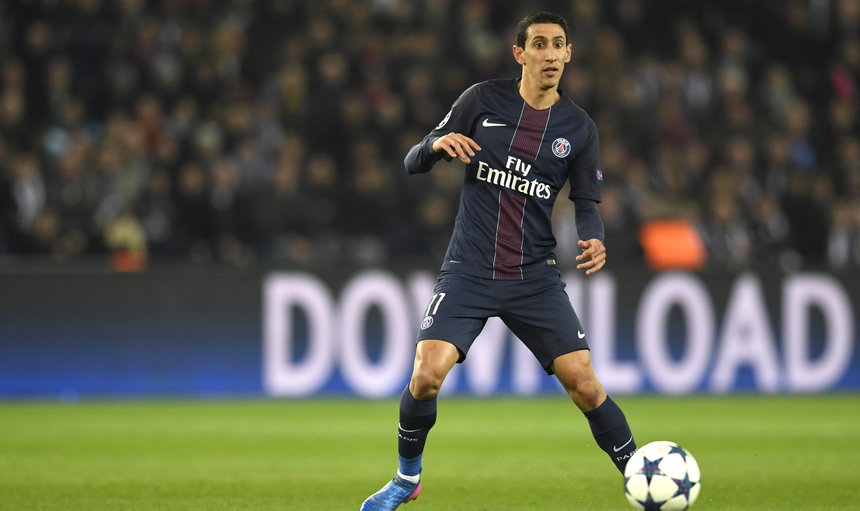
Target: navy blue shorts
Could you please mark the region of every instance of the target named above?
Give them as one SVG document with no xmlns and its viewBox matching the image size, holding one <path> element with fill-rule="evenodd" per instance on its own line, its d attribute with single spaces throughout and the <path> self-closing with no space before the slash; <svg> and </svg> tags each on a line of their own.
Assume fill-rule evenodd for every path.
<svg viewBox="0 0 860 511">
<path fill-rule="evenodd" d="M 559 276 L 555 275 L 529 280 L 491 280 L 457 273 L 443 272 L 438 277 L 433 296 L 425 311 L 417 337 L 418 341 L 432 339 L 450 342 L 457 347 L 460 353 L 459 363 L 464 360 L 472 344 L 483 328 L 488 318 L 498 316 L 506 325 L 532 352 L 548 374 L 552 374 L 552 363 L 557 357 L 577 350 L 588 349 L 584 331 L 564 289 L 565 285 Z"/>
</svg>

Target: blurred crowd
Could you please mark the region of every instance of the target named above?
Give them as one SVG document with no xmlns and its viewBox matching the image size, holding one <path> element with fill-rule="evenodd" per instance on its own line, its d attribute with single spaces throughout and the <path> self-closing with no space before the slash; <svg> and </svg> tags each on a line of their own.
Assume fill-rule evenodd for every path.
<svg viewBox="0 0 860 511">
<path fill-rule="evenodd" d="M 516 20 L 535 9 L 555 10 L 570 21 L 574 57 L 561 87 L 596 120 L 601 138 L 603 170 L 606 178 L 601 208 L 610 258 L 616 264 L 643 261 L 640 228 L 656 219 L 680 219 L 692 225 L 705 246 L 709 266 L 732 268 L 752 266 L 860 268 L 860 0 L 700 0 L 572 0 L 568 1 L 412 0 L 11 0 L 0 3 L 0 259 L 38 258 L 65 262 L 117 253 L 141 253 L 151 259 L 251 265 L 438 264 L 444 254 L 458 202 L 463 168 L 443 161 L 428 175 L 406 176 L 402 163 L 406 151 L 440 121 L 457 96 L 477 80 L 519 76 L 511 54 Z M 572 261 L 576 238 L 573 209 L 560 199 L 556 213 L 560 258 Z"/>
</svg>

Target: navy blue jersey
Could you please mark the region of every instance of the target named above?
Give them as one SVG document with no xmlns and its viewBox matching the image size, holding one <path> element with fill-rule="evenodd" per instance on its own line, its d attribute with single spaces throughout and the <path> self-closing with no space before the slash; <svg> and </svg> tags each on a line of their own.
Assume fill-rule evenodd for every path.
<svg viewBox="0 0 860 511">
<path fill-rule="evenodd" d="M 467 89 L 457 100 L 441 123 L 410 151 L 404 162 L 409 173 L 427 172 L 443 155 L 432 150 L 432 144 L 438 138 L 452 132 L 461 133 L 473 139 L 482 148 L 465 168 L 465 177 L 453 233 L 442 270 L 499 280 L 517 280 L 544 275 L 556 271 L 551 216 L 553 204 L 566 181 L 570 181 L 570 199 L 588 199 L 599 203 L 602 178 L 599 161 L 599 143 L 595 123 L 585 112 L 561 92 L 561 100 L 548 109 L 537 110 L 529 106 L 518 93 L 518 79 L 481 82 Z"/>
</svg>

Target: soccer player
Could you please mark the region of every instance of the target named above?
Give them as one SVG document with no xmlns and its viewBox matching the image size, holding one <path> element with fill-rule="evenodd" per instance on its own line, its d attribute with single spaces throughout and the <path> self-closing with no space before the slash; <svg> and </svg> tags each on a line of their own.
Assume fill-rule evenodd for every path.
<svg viewBox="0 0 860 511">
<path fill-rule="evenodd" d="M 548 374 L 554 374 L 587 419 L 597 443 L 621 471 L 637 448 L 623 411 L 608 397 L 593 371 L 585 333 L 568 299 L 553 252 L 556 243 L 551 230 L 551 211 L 559 190 L 569 180 L 582 252 L 575 259 L 588 276 L 602 269 L 606 260 L 602 222 L 597 209 L 603 177 L 599 163 L 599 145 L 596 127 L 592 119 L 557 87 L 566 63 L 570 62 L 572 49 L 565 19 L 544 11 L 527 16 L 519 23 L 512 57 L 522 66 L 518 79 L 485 81 L 472 86 L 459 97 L 441 123 L 407 154 L 404 165 L 410 174 L 428 172 L 440 158 L 457 159 L 465 163 L 465 177 L 454 230 L 437 283 L 419 329 L 413 372 L 401 398 L 398 431 L 399 468 L 396 476 L 380 490 L 364 500 L 361 511 L 391 510 L 419 496 L 421 461 L 427 435 L 437 419 L 437 395 L 446 376 L 455 363 L 462 362 L 489 317 L 498 316 L 534 354 Z"/>
</svg>

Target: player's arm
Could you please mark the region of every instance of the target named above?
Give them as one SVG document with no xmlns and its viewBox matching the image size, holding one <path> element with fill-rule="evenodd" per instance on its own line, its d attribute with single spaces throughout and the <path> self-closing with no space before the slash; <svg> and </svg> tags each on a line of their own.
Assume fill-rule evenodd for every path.
<svg viewBox="0 0 860 511">
<path fill-rule="evenodd" d="M 420 142 L 411 148 L 404 160 L 404 166 L 409 174 L 424 173 L 428 172 L 437 161 L 444 157 L 449 160 L 456 158 L 465 163 L 469 163 L 474 154 L 482 148 L 470 137 L 473 128 L 474 122 L 478 115 L 479 95 L 479 87 L 475 85 L 466 90 L 455 102 L 449 112 L 439 125 Z"/>
<path fill-rule="evenodd" d="M 606 249 L 604 243 L 604 226 L 597 207 L 601 199 L 601 191 L 603 179 L 603 174 L 600 169 L 599 150 L 599 139 L 595 124 L 588 118 L 589 135 L 586 143 L 569 166 L 571 187 L 569 197 L 574 203 L 575 208 L 577 229 L 580 239 L 578 243 L 583 252 L 576 257 L 578 263 L 577 268 L 585 270 L 586 275 L 590 275 L 602 269 L 606 261 Z"/>
<path fill-rule="evenodd" d="M 428 172 L 437 161 L 444 157 L 449 160 L 456 158 L 467 165 L 475 155 L 475 151 L 481 150 L 480 146 L 471 138 L 460 133 L 451 132 L 439 137 L 428 137 L 411 148 L 404 160 L 404 166 L 409 174 L 423 173 Z"/>
<path fill-rule="evenodd" d="M 598 272 L 606 263 L 606 251 L 604 243 L 604 226 L 594 200 L 585 198 L 578 198 L 573 200 L 575 207 L 577 231 L 580 238 L 578 244 L 583 252 L 575 258 L 579 263 L 576 269 L 585 269 L 586 276 Z"/>
</svg>

